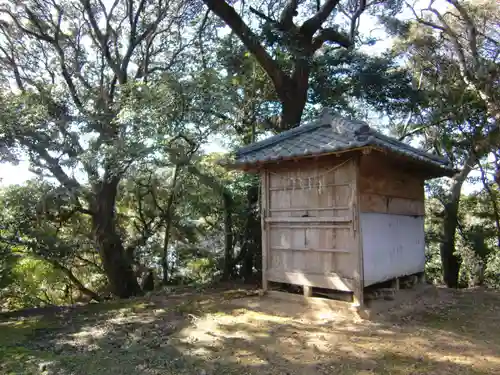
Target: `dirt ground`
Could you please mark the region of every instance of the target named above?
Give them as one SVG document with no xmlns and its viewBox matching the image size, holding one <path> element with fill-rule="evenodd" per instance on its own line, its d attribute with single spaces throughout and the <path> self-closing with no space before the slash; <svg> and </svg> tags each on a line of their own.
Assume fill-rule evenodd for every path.
<svg viewBox="0 0 500 375">
<path fill-rule="evenodd" d="M 202 293 L 173 296 L 157 295 L 151 297 L 93 305 L 27 317 L 5 318 L 0 324 L 0 374 L 74 374 L 99 375 L 192 374 L 196 375 L 227 374 L 301 374 L 357 374 L 361 375 L 380 374 L 500 374 L 500 293 L 476 289 L 456 291 L 435 288 L 410 303 L 395 307 L 369 321 L 327 309 L 312 308 L 259 296 L 249 296 L 243 291 Z"/>
</svg>

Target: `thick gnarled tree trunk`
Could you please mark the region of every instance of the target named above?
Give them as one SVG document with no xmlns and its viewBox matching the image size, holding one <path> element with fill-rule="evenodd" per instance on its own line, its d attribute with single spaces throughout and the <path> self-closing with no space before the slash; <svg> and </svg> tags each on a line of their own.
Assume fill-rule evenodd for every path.
<svg viewBox="0 0 500 375">
<path fill-rule="evenodd" d="M 310 70 L 310 60 L 312 59 L 312 55 L 305 55 L 297 59 L 291 80 L 286 87 L 283 95 L 280 95 L 280 100 L 282 104 L 280 128 L 279 130 L 282 131 L 299 125 L 301 121 L 302 116 L 307 100 L 307 94 L 309 82 Z"/>
<path fill-rule="evenodd" d="M 115 203 L 119 178 L 115 177 L 110 177 L 105 175 L 102 182 L 97 189 L 92 218 L 92 223 L 96 244 L 98 248 L 105 273 L 108 279 L 109 285 L 113 294 L 121 298 L 126 298 L 140 294 L 141 290 L 134 272 L 125 251 L 122 240 L 116 229 L 115 216 Z"/>
<path fill-rule="evenodd" d="M 470 155 L 466 160 L 462 169 L 458 174 L 453 177 L 450 195 L 444 205 L 444 218 L 442 226 L 442 235 L 440 248 L 440 252 L 442 264 L 443 280 L 448 287 L 453 288 L 457 288 L 461 263 L 461 257 L 456 253 L 455 244 L 455 238 L 458 225 L 458 216 L 461 192 L 462 186 L 477 161 L 477 157 L 472 151 Z"/>
</svg>

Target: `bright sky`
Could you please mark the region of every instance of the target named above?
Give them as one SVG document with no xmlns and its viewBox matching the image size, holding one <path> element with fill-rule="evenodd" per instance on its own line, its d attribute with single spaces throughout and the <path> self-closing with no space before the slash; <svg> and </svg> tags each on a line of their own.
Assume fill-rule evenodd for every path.
<svg viewBox="0 0 500 375">
<path fill-rule="evenodd" d="M 360 26 L 360 32 L 366 35 L 370 35 L 381 40 L 373 46 L 367 46 L 363 47 L 366 53 L 378 54 L 384 51 L 392 45 L 392 41 L 380 26 L 376 24 L 376 20 L 372 17 L 367 15 L 362 16 Z M 4 186 L 12 184 L 21 184 L 27 180 L 36 176 L 29 171 L 29 164 L 27 160 L 22 160 L 18 165 L 14 165 L 6 163 L 0 164 L 0 186 Z M 223 145 L 215 139 L 211 139 L 203 148 L 206 152 L 222 152 L 226 151 Z M 464 186 L 464 192 L 469 192 L 475 189 L 474 185 L 470 185 Z M 425 6 L 429 3 L 427 1 L 417 0 L 417 6 Z M 433 5 L 439 9 L 444 6 L 444 2 L 438 1 Z M 401 15 L 405 18 L 411 16 L 410 12 L 407 10 Z"/>
</svg>

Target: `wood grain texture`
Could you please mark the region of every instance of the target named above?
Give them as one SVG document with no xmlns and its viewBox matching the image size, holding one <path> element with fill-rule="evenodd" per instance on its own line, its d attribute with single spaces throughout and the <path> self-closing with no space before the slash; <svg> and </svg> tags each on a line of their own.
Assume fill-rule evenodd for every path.
<svg viewBox="0 0 500 375">
<path fill-rule="evenodd" d="M 334 274 L 310 274 L 302 272 L 298 270 L 294 272 L 286 272 L 282 270 L 273 269 L 269 269 L 266 273 L 268 281 L 281 282 L 291 284 L 332 289 L 342 291 L 354 291 L 354 280 Z"/>
<path fill-rule="evenodd" d="M 355 200 L 352 184 L 356 174 L 355 165 L 352 159 L 340 158 L 332 158 L 330 163 L 321 162 L 313 163 L 309 160 L 303 163 L 297 162 L 293 164 L 293 168 L 273 170 L 269 172 L 269 216 L 263 220 L 266 225 L 268 239 L 267 278 L 271 281 L 278 281 L 300 285 L 323 287 L 350 291 L 352 282 L 346 283 L 335 281 L 337 277 L 352 279 L 356 271 L 358 259 L 352 234 L 353 201 Z M 306 277 L 311 284 L 298 282 Z"/>
<path fill-rule="evenodd" d="M 382 154 L 376 153 L 372 153 L 368 155 L 362 155 L 360 166 L 360 175 L 359 188 L 361 194 L 371 194 L 397 198 L 403 198 L 413 200 L 424 201 L 424 178 L 418 174 L 407 171 L 402 167 L 393 163 L 389 158 Z"/>
<path fill-rule="evenodd" d="M 424 176 L 411 170 L 406 170 L 403 165 L 394 163 L 391 158 L 379 153 L 372 153 L 368 155 L 362 155 L 359 170 L 359 204 L 360 212 L 366 212 L 418 216 L 424 215 Z"/>
<path fill-rule="evenodd" d="M 261 233 L 262 243 L 262 288 L 265 292 L 268 286 L 268 282 L 266 277 L 266 273 L 268 266 L 269 237 L 267 229 L 267 225 L 265 221 L 268 214 L 268 208 L 269 204 L 268 200 L 269 196 L 268 192 L 269 180 L 268 176 L 270 175 L 265 170 L 261 172 L 261 227 L 262 235 Z"/>
<path fill-rule="evenodd" d="M 425 214 L 425 204 L 423 200 L 419 200 L 403 198 L 396 198 L 377 194 L 361 193 L 360 196 L 360 211 L 363 212 L 382 213 L 399 215 L 422 216 Z"/>
<path fill-rule="evenodd" d="M 357 259 L 356 270 L 354 277 L 355 281 L 353 299 L 353 304 L 361 308 L 364 304 L 364 275 L 363 252 L 363 239 L 361 234 L 360 215 L 360 203 L 361 195 L 360 191 L 361 171 L 360 165 L 361 163 L 361 154 L 355 161 L 354 169 L 356 174 L 353 183 L 354 198 L 352 204 L 353 220 L 352 224 L 355 247 L 356 259 Z"/>
</svg>

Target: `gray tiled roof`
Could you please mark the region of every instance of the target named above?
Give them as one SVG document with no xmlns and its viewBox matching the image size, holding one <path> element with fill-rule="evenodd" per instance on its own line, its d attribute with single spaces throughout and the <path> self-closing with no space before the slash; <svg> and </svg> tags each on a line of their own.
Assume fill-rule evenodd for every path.
<svg viewBox="0 0 500 375">
<path fill-rule="evenodd" d="M 381 133 L 371 128 L 364 122 L 341 117 L 326 109 L 318 119 L 258 142 L 251 144 L 236 151 L 233 165 L 237 165 L 270 162 L 292 157 L 318 155 L 325 153 L 346 151 L 357 148 L 370 146 L 388 150 L 450 171 L 451 167 L 448 160 L 439 156 L 430 154 Z"/>
</svg>

